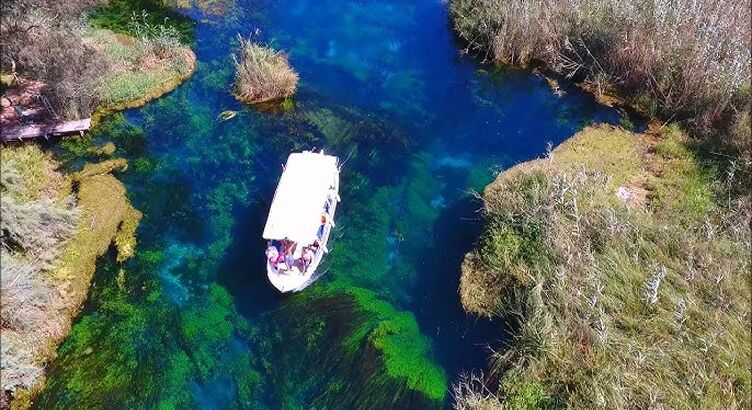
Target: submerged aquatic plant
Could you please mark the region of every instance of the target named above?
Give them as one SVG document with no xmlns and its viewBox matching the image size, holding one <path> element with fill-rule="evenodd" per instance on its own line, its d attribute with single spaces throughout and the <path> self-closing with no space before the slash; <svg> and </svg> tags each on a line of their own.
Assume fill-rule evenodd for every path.
<svg viewBox="0 0 752 410">
<path fill-rule="evenodd" d="M 94 310 L 73 327 L 72 333 L 59 350 L 60 359 L 50 368 L 44 392 L 33 404 L 39 408 L 58 406 L 76 408 L 196 408 L 209 395 L 223 407 L 248 408 L 259 394 L 262 380 L 259 371 L 259 355 L 252 354 L 249 345 L 256 335 L 256 329 L 239 315 L 228 292 L 217 283 L 210 283 L 204 292 L 193 293 L 190 303 L 183 309 L 170 302 L 158 280 L 148 274 L 157 268 L 164 258 L 161 251 L 142 251 L 135 262 L 124 269 L 107 257 L 99 268 L 98 284 L 92 288 L 89 308 Z M 136 382 L 140 389 L 130 388 Z M 95 373 L 97 382 L 92 382 Z"/>
<path fill-rule="evenodd" d="M 273 388 L 287 398 L 298 397 L 307 405 L 318 408 L 440 408 L 446 394 L 447 379 L 443 369 L 432 361 L 429 339 L 421 334 L 412 313 L 397 310 L 393 305 L 377 297 L 374 292 L 349 285 L 346 281 L 338 281 L 329 285 L 318 284 L 295 296 L 279 310 L 272 314 L 270 334 L 277 334 L 270 356 Z M 353 390 L 347 386 L 359 386 Z"/>
</svg>

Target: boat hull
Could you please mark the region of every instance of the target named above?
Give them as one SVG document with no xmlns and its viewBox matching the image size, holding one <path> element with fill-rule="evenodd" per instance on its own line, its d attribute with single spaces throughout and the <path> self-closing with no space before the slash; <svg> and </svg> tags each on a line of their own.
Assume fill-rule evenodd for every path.
<svg viewBox="0 0 752 410">
<path fill-rule="evenodd" d="M 302 291 L 322 275 L 317 273 L 318 268 L 328 250 L 331 233 L 334 227 L 334 219 L 338 203 L 340 199 L 339 194 L 339 175 L 336 173 L 332 199 L 329 205 L 328 217 L 330 222 L 323 225 L 323 230 L 320 241 L 321 245 L 318 250 L 314 255 L 312 260 L 305 272 L 294 271 L 290 270 L 285 271 L 281 271 L 274 267 L 268 259 L 266 262 L 267 275 L 271 284 L 282 293 Z"/>
</svg>

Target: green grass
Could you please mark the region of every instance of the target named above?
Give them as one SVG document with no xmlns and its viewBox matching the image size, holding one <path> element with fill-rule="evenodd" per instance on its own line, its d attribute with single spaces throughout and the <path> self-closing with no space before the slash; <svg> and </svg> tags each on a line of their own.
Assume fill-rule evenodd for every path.
<svg viewBox="0 0 752 410">
<path fill-rule="evenodd" d="M 690 223 L 701 219 L 712 211 L 715 205 L 714 180 L 716 173 L 714 169 L 709 166 L 703 166 L 698 157 L 687 148 L 678 130 L 672 128 L 667 133 L 669 137 L 658 142 L 652 149 L 659 158 L 660 175 L 649 179 L 651 206 L 655 212 L 673 216 L 679 223 Z"/>
<path fill-rule="evenodd" d="M 0 185 L 4 195 L 8 195 L 19 201 L 25 202 L 40 199 L 44 192 L 53 192 L 63 188 L 58 182 L 62 179 L 62 175 L 56 171 L 57 165 L 49 155 L 34 145 L 24 145 L 16 147 L 0 147 L 0 160 L 3 166 L 0 172 Z M 64 191 L 63 196 L 68 194 Z"/>
<path fill-rule="evenodd" d="M 165 24 L 175 28 L 180 34 L 181 41 L 185 44 L 193 43 L 193 30 L 196 23 L 165 6 L 159 0 L 111 0 L 106 7 L 98 9 L 89 15 L 89 20 L 94 27 L 108 29 L 115 32 L 132 36 L 137 35 L 132 24 L 132 15 L 142 16 L 144 11 L 147 13 L 145 19 L 151 25 L 158 25 Z"/>
<path fill-rule="evenodd" d="M 102 99 L 108 104 L 115 105 L 134 100 L 139 98 L 156 88 L 169 79 L 165 72 L 159 71 L 137 71 L 131 72 L 121 73 L 104 78 L 100 87 Z"/>
<path fill-rule="evenodd" d="M 98 28 L 90 28 L 86 31 L 85 40 L 103 53 L 110 62 L 111 69 L 103 74 L 97 85 L 100 104 L 105 109 L 120 109 L 142 104 L 167 92 L 185 79 L 193 70 L 195 63 L 190 56 L 189 49 L 178 42 L 175 38 L 175 33 L 165 32 L 154 38 L 148 37 L 133 37 L 118 35 L 108 29 Z"/>
<path fill-rule="evenodd" d="M 748 349 L 752 336 L 749 329 L 751 281 L 749 261 L 750 243 L 749 219 L 741 210 L 724 208 L 717 203 L 718 188 L 713 185 L 715 170 L 702 164 L 685 145 L 686 138 L 675 128 L 650 137 L 634 134 L 601 128 L 582 132 L 555 150 L 551 159 L 537 160 L 505 172 L 485 192 L 487 224 L 475 250 L 468 254 L 463 265 L 461 296 L 465 308 L 476 313 L 506 318 L 515 324 L 510 346 L 492 356 L 492 369 L 501 402 L 497 408 L 599 407 L 618 408 L 744 408 L 750 406 L 752 353 Z M 616 198 L 614 181 L 648 191 L 645 200 L 625 203 Z M 603 142 L 624 145 L 617 151 L 601 150 Z M 465 392 L 459 402 L 473 398 Z"/>
</svg>

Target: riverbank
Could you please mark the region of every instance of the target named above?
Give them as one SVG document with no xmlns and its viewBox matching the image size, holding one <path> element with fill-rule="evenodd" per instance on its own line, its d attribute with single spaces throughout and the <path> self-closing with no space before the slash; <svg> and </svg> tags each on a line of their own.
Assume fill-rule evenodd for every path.
<svg viewBox="0 0 752 410">
<path fill-rule="evenodd" d="M 455 30 L 467 45 L 466 51 L 479 53 L 489 60 L 520 65 L 539 65 L 570 79 L 599 98 L 627 104 L 657 123 L 641 133 L 601 126 L 581 131 L 542 159 L 523 163 L 504 172 L 483 192 L 485 227 L 479 242 L 463 261 L 460 293 L 465 311 L 484 316 L 505 318 L 516 324 L 513 342 L 492 357 L 490 385 L 473 376 L 456 385 L 457 409 L 499 408 L 598 407 L 738 408 L 750 406 L 752 356 L 740 346 L 750 346 L 749 307 L 750 202 L 748 181 L 752 166 L 752 134 L 750 130 L 749 3 L 702 2 L 691 5 L 680 2 L 667 9 L 649 2 L 638 7 L 592 0 L 545 1 L 528 8 L 523 3 L 453 0 L 450 5 Z M 725 53 L 713 51 L 725 45 Z"/>
<path fill-rule="evenodd" d="M 748 201 L 729 196 L 729 182 L 691 149 L 691 140 L 675 127 L 654 125 L 642 134 L 606 126 L 588 128 L 560 145 L 547 157 L 518 165 L 504 172 L 483 191 L 485 226 L 476 248 L 464 257 L 459 295 L 466 310 L 474 314 L 511 320 L 516 326 L 511 344 L 491 357 L 492 395 L 479 401 L 480 390 L 460 386 L 457 409 L 502 408 L 502 403 L 513 408 L 662 406 L 666 407 L 743 408 L 750 405 L 752 356 L 747 348 L 751 340 L 749 294 L 750 213 Z"/>
<path fill-rule="evenodd" d="M 90 158 L 98 158 L 102 162 L 85 164 L 79 172 L 69 172 L 53 154 L 35 145 L 2 146 L 3 231 L 10 236 L 3 236 L 2 307 L 2 391 L 0 408 L 28 408 L 44 384 L 45 367 L 56 355 L 58 346 L 69 333 L 73 319 L 77 316 L 86 299 L 98 259 L 114 246 L 117 251 L 117 262 L 123 262 L 135 254 L 135 232 L 142 214 L 130 204 L 125 187 L 114 175 L 128 167 L 126 159 L 109 158 L 117 148 L 109 144 L 86 154 Z M 178 33 L 168 28 L 150 25 L 146 17 L 130 22 L 131 35 L 89 25 L 81 29 L 81 41 L 96 60 L 91 66 L 105 67 L 91 86 L 98 104 L 93 115 L 94 123 L 114 112 L 143 105 L 171 91 L 191 76 L 195 70 L 196 58 L 191 48 L 178 41 Z"/>
<path fill-rule="evenodd" d="M 171 45 L 164 52 L 157 49 L 163 46 L 153 44 L 150 39 L 142 39 L 100 28 L 89 28 L 84 38 L 92 47 L 99 50 L 110 59 L 110 66 L 114 68 L 104 76 L 98 86 L 100 103 L 93 115 L 93 123 L 96 124 L 103 117 L 118 111 L 140 107 L 170 92 L 189 78 L 195 71 L 196 57 L 190 47 L 177 43 Z"/>
<path fill-rule="evenodd" d="M 2 241 L 9 247 L 3 250 L 3 326 L 2 363 L 4 400 L 13 399 L 12 408 L 27 408 L 34 394 L 40 390 L 44 382 L 44 369 L 46 364 L 55 357 L 57 347 L 70 331 L 72 320 L 78 313 L 86 297 L 95 268 L 96 260 L 114 244 L 121 260 L 132 256 L 135 243 L 135 231 L 142 214 L 130 205 L 123 184 L 112 174 L 127 168 L 125 160 L 109 160 L 96 164 L 87 164 L 81 172 L 66 174 L 58 171 L 59 163 L 48 153 L 33 144 L 10 148 L 2 147 L 3 172 L 3 228 L 13 233 Z M 12 240 L 27 235 L 54 235 L 53 239 L 45 243 L 49 246 L 60 245 L 59 254 L 42 264 L 33 249 L 22 240 Z M 63 239 L 60 231 L 62 222 L 44 215 L 65 210 L 71 212 L 71 219 L 76 219 L 72 232 Z M 39 207 L 44 208 L 36 219 L 35 212 Z"/>
</svg>

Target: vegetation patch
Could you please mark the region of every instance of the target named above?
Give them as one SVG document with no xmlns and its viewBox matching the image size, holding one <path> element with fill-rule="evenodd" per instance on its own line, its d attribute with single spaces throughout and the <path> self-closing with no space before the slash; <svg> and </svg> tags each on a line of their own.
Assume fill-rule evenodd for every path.
<svg viewBox="0 0 752 410">
<path fill-rule="evenodd" d="M 3 390 L 15 395 L 42 382 L 44 365 L 54 356 L 57 344 L 67 335 L 72 319 L 77 313 L 86 296 L 95 268 L 96 259 L 105 253 L 117 235 L 123 244 L 135 244 L 134 231 L 142 214 L 130 206 L 122 184 L 109 173 L 114 167 L 88 165 L 85 172 L 72 176 L 57 172 L 59 164 L 36 146 L 25 145 L 18 147 L 5 147 L 0 152 L 3 158 L 2 181 L 2 272 Z M 29 400 L 31 394 L 21 393 L 17 396 Z M 16 401 L 14 405 L 27 406 L 26 402 Z M 28 166 L 31 159 L 35 166 Z M 128 256 L 126 248 L 122 255 Z"/>
<path fill-rule="evenodd" d="M 287 54 L 280 51 L 276 51 L 267 46 L 242 37 L 238 36 L 240 47 L 239 55 L 233 55 L 236 69 L 234 88 L 234 94 L 242 102 L 252 104 L 287 98 L 293 95 L 297 89 L 298 75 L 289 65 Z"/>
<path fill-rule="evenodd" d="M 344 407 L 364 409 L 373 408 L 440 408 L 446 395 L 447 377 L 443 370 L 432 361 L 429 339 L 421 335 L 414 317 L 408 312 L 398 311 L 393 305 L 379 298 L 371 291 L 349 285 L 346 281 L 337 281 L 328 285 L 318 284 L 295 296 L 282 309 L 279 316 L 272 314 L 278 339 L 272 346 L 281 346 L 285 351 L 271 351 L 275 376 L 270 379 L 290 381 L 287 393 L 279 397 L 295 397 L 325 390 L 306 405 L 323 408 Z M 300 368 L 299 363 L 314 363 L 310 368 Z M 321 374 L 315 369 L 326 369 L 326 374 Z M 359 389 L 347 389 L 354 384 L 358 385 Z M 290 350 L 290 343 L 295 343 L 294 348 Z"/>
<path fill-rule="evenodd" d="M 204 293 L 193 295 L 189 305 L 182 309 L 173 304 L 153 273 L 165 258 L 163 251 L 143 250 L 125 267 L 108 256 L 99 264 L 95 286 L 89 302 L 96 306 L 94 312 L 83 317 L 60 348 L 60 357 L 50 369 L 45 389 L 35 402 L 37 408 L 60 406 L 78 408 L 87 406 L 137 408 L 149 407 L 164 408 L 199 408 L 200 393 L 196 391 L 196 385 L 210 386 L 220 381 L 239 392 L 235 407 L 244 408 L 252 407 L 252 398 L 258 398 L 260 379 L 255 360 L 242 346 L 241 340 L 246 341 L 253 337 L 254 330 L 235 310 L 230 296 L 225 289 L 214 283 L 209 284 Z M 98 383 L 91 383 L 92 374 L 98 374 Z M 131 389 L 133 383 L 139 383 L 140 389 Z M 152 359 L 141 360 L 145 354 Z"/>
<path fill-rule="evenodd" d="M 189 20 L 167 9 L 160 2 L 152 0 L 119 1 L 88 0 L 52 3 L 39 0 L 20 0 L 3 3 L 3 16 L 15 24 L 2 26 L 4 52 L 0 61 L 0 70 L 10 73 L 8 87 L 19 88 L 26 83 L 41 83 L 41 91 L 58 115 L 66 119 L 86 118 L 96 111 L 95 119 L 111 112 L 141 105 L 173 89 L 193 73 L 195 66 L 195 56 L 187 45 L 193 27 Z"/>
<path fill-rule="evenodd" d="M 484 192 L 484 212 L 487 224 L 476 249 L 467 255 L 462 267 L 460 291 L 463 306 L 470 312 L 512 320 L 516 328 L 508 347 L 492 356 L 492 373 L 497 384 L 476 386 L 466 380 L 455 388 L 458 407 L 477 401 L 479 408 L 590 408 L 595 407 L 748 408 L 752 386 L 749 319 L 750 315 L 750 222 L 748 198 L 728 197 L 729 185 L 715 185 L 715 170 L 707 166 L 686 145 L 687 138 L 677 128 L 653 127 L 645 134 L 632 134 L 614 128 L 588 128 L 554 150 L 549 157 L 522 164 L 501 174 Z M 484 393 L 493 390 L 493 398 Z"/>
<path fill-rule="evenodd" d="M 576 81 L 604 101 L 624 100 L 648 116 L 682 124 L 692 137 L 706 145 L 706 149 L 730 156 L 732 164 L 724 164 L 743 178 L 736 179 L 737 189 L 748 195 L 749 191 L 740 181 L 752 179 L 752 147 L 749 116 L 752 99 L 750 60 L 752 47 L 752 23 L 750 1 L 715 0 L 659 2 L 644 0 L 628 3 L 617 3 L 601 0 L 546 0 L 533 3 L 517 0 L 451 0 L 450 7 L 455 30 L 468 43 L 467 51 L 474 50 L 489 59 L 522 65 L 542 62 L 548 68 Z"/>
<path fill-rule="evenodd" d="M 134 16 L 130 24 L 133 28 L 135 37 L 115 33 L 105 29 L 87 29 L 84 39 L 93 48 L 105 54 L 111 68 L 99 80 L 97 85 L 98 97 L 101 103 L 96 113 L 97 118 L 116 111 L 140 106 L 165 94 L 187 79 L 195 71 L 196 59 L 191 49 L 180 43 L 179 32 L 165 25 L 151 26 L 145 13 L 138 17 Z"/>
<path fill-rule="evenodd" d="M 141 23 L 156 28 L 162 26 L 171 31 L 178 33 L 178 38 L 182 44 L 190 44 L 193 40 L 193 31 L 195 24 L 192 20 L 180 14 L 169 6 L 166 1 L 156 0 L 109 0 L 104 7 L 99 7 L 89 14 L 89 20 L 94 27 L 105 29 L 132 37 L 140 37 L 139 27 L 132 25 L 134 20 L 139 19 Z"/>
</svg>

